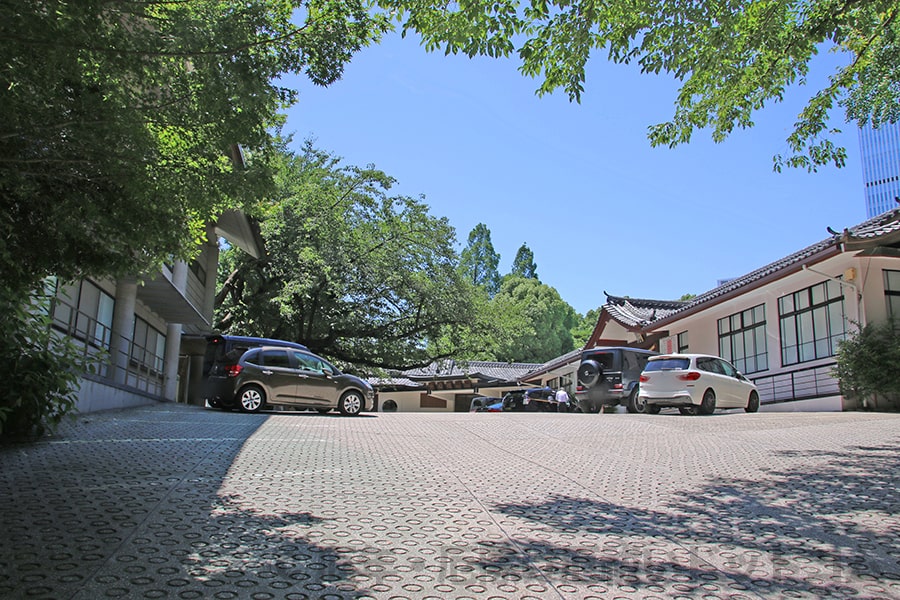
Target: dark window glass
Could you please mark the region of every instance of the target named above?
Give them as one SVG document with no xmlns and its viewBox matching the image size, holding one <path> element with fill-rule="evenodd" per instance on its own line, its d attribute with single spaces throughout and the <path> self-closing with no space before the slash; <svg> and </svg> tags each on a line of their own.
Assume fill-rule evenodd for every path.
<svg viewBox="0 0 900 600">
<path fill-rule="evenodd" d="M 782 365 L 790 365 L 828 357 L 835 355 L 838 343 L 846 337 L 846 319 L 840 283 L 830 282 L 818 284 L 779 299 L 779 318 L 780 324 Z M 793 298 L 790 303 L 785 298 Z"/>
<path fill-rule="evenodd" d="M 764 305 L 759 305 L 719 320 L 719 355 L 725 359 L 732 362 L 741 372 L 750 373 L 768 370 L 768 353 L 765 332 L 766 325 Z M 779 305 L 794 305 L 780 300 Z"/>
<path fill-rule="evenodd" d="M 274 349 L 270 350 L 266 350 L 262 351 L 262 363 L 264 366 L 280 368 L 290 368 L 291 364 L 286 350 L 277 350 Z"/>
<path fill-rule="evenodd" d="M 677 370 L 684 370 L 689 368 L 690 360 L 686 358 L 663 358 L 661 359 L 649 360 L 644 370 L 649 372 L 654 371 Z"/>
</svg>

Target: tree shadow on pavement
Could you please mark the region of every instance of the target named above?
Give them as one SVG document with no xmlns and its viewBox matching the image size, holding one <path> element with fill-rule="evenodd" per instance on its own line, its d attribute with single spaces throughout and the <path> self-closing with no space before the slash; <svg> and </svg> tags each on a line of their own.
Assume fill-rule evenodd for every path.
<svg viewBox="0 0 900 600">
<path fill-rule="evenodd" d="M 176 598 L 319 597 L 358 597 L 363 586 L 353 583 L 360 575 L 352 560 L 345 558 L 351 549 L 326 541 L 315 541 L 311 529 L 337 530 L 331 519 L 288 508 L 284 497 L 272 496 L 265 505 L 251 505 L 239 494 L 223 495 L 220 491 L 245 444 L 270 417 L 263 415 L 235 415 L 177 407 L 165 409 L 156 407 L 87 416 L 49 441 L 0 450 L 0 500 L 7 509 L 0 512 L 0 598 L 31 598 L 172 597 Z M 268 484 L 267 478 L 251 474 L 247 486 L 258 492 Z"/>
<path fill-rule="evenodd" d="M 640 593 L 696 597 L 742 590 L 751 595 L 803 597 L 900 597 L 900 446 L 850 447 L 847 453 L 815 454 L 815 458 L 828 460 L 813 468 L 772 470 L 764 480 L 718 479 L 696 491 L 664 499 L 653 507 L 626 511 L 622 506 L 560 495 L 537 504 L 512 503 L 494 507 L 505 516 L 526 524 L 511 533 L 512 542 L 488 544 L 476 567 L 488 571 L 524 561 L 562 592 L 584 590 L 602 594 Z M 547 538 L 569 540 L 565 545 Z"/>
</svg>

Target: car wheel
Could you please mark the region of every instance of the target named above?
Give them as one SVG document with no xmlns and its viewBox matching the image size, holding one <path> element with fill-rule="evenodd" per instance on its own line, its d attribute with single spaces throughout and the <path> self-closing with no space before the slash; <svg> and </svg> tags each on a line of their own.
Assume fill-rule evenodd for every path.
<svg viewBox="0 0 900 600">
<path fill-rule="evenodd" d="M 697 412 L 702 415 L 712 415 L 716 408 L 716 397 L 714 392 L 712 389 L 708 389 L 704 394 L 703 398 Z"/>
<path fill-rule="evenodd" d="M 745 408 L 745 412 L 750 413 L 754 413 L 758 411 L 760 405 L 760 401 L 757 391 L 752 391 L 747 405 Z"/>
<path fill-rule="evenodd" d="M 238 397 L 239 401 L 239 406 L 242 411 L 250 413 L 254 413 L 259 412 L 264 406 L 266 401 L 264 389 L 256 385 L 247 385 L 239 391 Z"/>
<path fill-rule="evenodd" d="M 316 409 L 319 414 L 326 414 L 330 412 L 332 410 L 329 408 L 319 408 L 317 409 Z"/>
<path fill-rule="evenodd" d="M 648 411 L 648 405 L 645 399 L 640 398 L 638 395 L 638 386 L 635 386 L 629 396 L 626 406 L 627 412 L 633 414 L 646 414 Z"/>
<path fill-rule="evenodd" d="M 345 393 L 340 399 L 338 408 L 343 416 L 356 416 L 362 411 L 364 404 L 364 400 L 361 394 L 354 390 L 352 390 Z"/>
<path fill-rule="evenodd" d="M 591 387 L 595 385 L 603 379 L 603 370 L 600 364 L 593 360 L 587 360 L 582 362 L 577 372 L 578 382 L 585 387 Z"/>
<path fill-rule="evenodd" d="M 681 415 L 689 416 L 693 416 L 697 414 L 697 406 L 691 406 L 689 407 L 679 407 L 678 409 Z"/>
</svg>

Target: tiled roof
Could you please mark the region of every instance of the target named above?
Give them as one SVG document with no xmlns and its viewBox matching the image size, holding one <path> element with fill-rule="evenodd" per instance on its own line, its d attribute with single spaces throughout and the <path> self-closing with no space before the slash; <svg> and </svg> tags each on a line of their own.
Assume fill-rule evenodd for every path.
<svg viewBox="0 0 900 600">
<path fill-rule="evenodd" d="M 627 327 L 639 327 L 672 314 L 687 305 L 689 302 L 679 301 L 670 301 L 630 298 L 612 296 L 605 292 L 607 300 L 603 307 L 612 319 Z"/>
<path fill-rule="evenodd" d="M 372 385 L 378 387 L 400 387 L 417 388 L 421 387 L 421 383 L 407 378 L 398 377 L 382 378 L 370 377 L 366 380 Z"/>
<path fill-rule="evenodd" d="M 530 372 L 541 366 L 537 363 L 513 363 L 482 361 L 455 361 L 449 360 L 436 361 L 425 367 L 401 372 L 394 377 L 373 379 L 369 380 L 373 385 L 386 386 L 396 386 L 417 388 L 430 381 L 445 381 L 459 379 L 473 379 L 492 382 L 517 382 Z"/>
<path fill-rule="evenodd" d="M 858 245 L 861 241 L 863 243 L 873 240 L 879 240 L 888 237 L 895 238 L 897 235 L 890 235 L 900 233 L 900 209 L 893 210 L 879 215 L 855 227 L 845 230 L 841 235 L 841 241 L 846 243 Z"/>
<path fill-rule="evenodd" d="M 828 229 L 833 235 L 781 259 L 764 266 L 745 275 L 731 280 L 692 299 L 680 308 L 665 315 L 659 314 L 652 320 L 657 321 L 712 301 L 787 268 L 803 264 L 806 260 L 831 248 L 836 248 L 842 243 L 857 249 L 873 245 L 885 240 L 894 243 L 900 241 L 900 209 L 896 209 L 839 232 Z"/>
<path fill-rule="evenodd" d="M 528 378 L 547 372 L 570 363 L 580 358 L 583 349 L 579 347 L 561 356 L 555 358 L 534 369 L 527 374 Z"/>
<path fill-rule="evenodd" d="M 481 378 L 514 381 L 520 376 L 540 366 L 536 363 L 515 363 L 480 361 L 465 361 L 443 360 L 434 362 L 426 367 L 402 372 L 402 376 L 417 380 L 422 380 L 456 378 L 472 378 L 480 376 Z"/>
</svg>

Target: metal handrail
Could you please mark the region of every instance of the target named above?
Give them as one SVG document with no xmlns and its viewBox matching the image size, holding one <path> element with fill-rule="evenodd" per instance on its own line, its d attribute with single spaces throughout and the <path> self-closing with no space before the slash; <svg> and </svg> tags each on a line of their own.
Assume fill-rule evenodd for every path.
<svg viewBox="0 0 900 600">
<path fill-rule="evenodd" d="M 832 362 L 826 364 L 773 374 L 749 379 L 757 386 L 762 404 L 769 404 L 826 397 L 840 394 L 839 381 L 833 376 L 832 371 L 836 363 Z"/>
<path fill-rule="evenodd" d="M 148 348 L 131 340 L 127 340 L 127 345 L 120 343 L 125 337 L 118 335 L 114 335 L 111 328 L 58 297 L 51 300 L 49 312 L 54 330 L 70 338 L 81 348 L 85 357 L 92 368 L 89 375 L 109 383 L 116 383 L 153 395 L 161 396 L 164 392 L 164 375 L 160 364 L 161 358 Z M 116 377 L 116 364 L 125 366 L 124 376 L 120 378 Z M 120 350 L 121 346 L 126 346 L 127 350 Z"/>
</svg>

